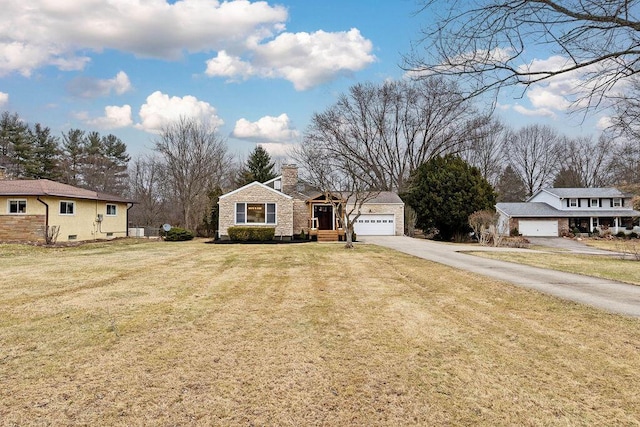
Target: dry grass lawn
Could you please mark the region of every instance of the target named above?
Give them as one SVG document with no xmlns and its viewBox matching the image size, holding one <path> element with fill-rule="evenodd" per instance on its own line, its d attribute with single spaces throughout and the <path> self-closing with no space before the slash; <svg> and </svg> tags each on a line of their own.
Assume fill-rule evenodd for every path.
<svg viewBox="0 0 640 427">
<path fill-rule="evenodd" d="M 359 245 L 352 252 L 333 244 L 271 245 L 207 245 L 200 241 L 181 243 L 124 241 L 61 249 L 0 245 L 0 425 L 184 425 L 328 425 L 332 426 L 371 425 L 639 425 L 640 416 L 640 320 L 609 314 L 373 246 Z"/>
<path fill-rule="evenodd" d="M 618 257 L 594 255 L 584 255 L 559 252 L 550 253 L 540 252 L 469 252 L 473 255 L 539 267 L 613 280 L 636 285 L 640 285 L 640 262 L 632 259 L 622 259 Z"/>
</svg>

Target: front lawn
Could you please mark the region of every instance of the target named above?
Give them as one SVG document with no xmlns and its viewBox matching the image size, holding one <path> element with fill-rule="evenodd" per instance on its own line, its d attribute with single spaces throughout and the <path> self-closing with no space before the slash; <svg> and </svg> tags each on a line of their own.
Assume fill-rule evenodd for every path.
<svg viewBox="0 0 640 427">
<path fill-rule="evenodd" d="M 479 252 L 470 252 L 468 253 L 478 256 L 507 261 L 538 267 L 602 278 L 636 285 L 640 285 L 640 262 L 632 259 L 624 259 L 614 256 L 584 255 L 561 252 L 548 253 L 544 252 Z"/>
<path fill-rule="evenodd" d="M 207 245 L 200 241 L 174 243 L 123 241 L 61 249 L 0 246 L 0 420 L 2 425 L 347 425 L 635 425 L 640 423 L 640 321 L 564 301 L 377 247 L 361 244 L 349 252 L 340 244 L 268 245 Z"/>
</svg>

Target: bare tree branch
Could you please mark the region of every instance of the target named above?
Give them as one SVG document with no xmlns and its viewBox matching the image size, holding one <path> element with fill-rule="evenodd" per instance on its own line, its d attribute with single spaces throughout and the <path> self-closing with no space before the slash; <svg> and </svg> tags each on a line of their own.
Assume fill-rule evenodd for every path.
<svg viewBox="0 0 640 427">
<path fill-rule="evenodd" d="M 469 97 L 511 86 L 527 87 L 560 75 L 579 71 L 585 79 L 578 104 L 587 109 L 597 106 L 614 86 L 639 72 L 640 52 L 640 7 L 637 0 L 586 1 L 582 0 L 553 1 L 549 0 L 452 0 L 445 6 L 439 0 L 425 0 L 419 13 L 432 15 L 433 24 L 425 28 L 420 43 L 425 50 L 415 51 L 406 57 L 406 68 L 422 75 L 438 74 L 460 77 L 468 91 Z M 525 55 L 534 44 L 539 49 L 564 57 L 565 63 L 541 68 Z"/>
</svg>

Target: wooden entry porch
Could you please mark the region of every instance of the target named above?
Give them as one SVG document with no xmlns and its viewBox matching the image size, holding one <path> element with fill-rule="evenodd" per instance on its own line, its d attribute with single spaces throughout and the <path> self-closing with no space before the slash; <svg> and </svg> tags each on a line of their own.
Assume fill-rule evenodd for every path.
<svg viewBox="0 0 640 427">
<path fill-rule="evenodd" d="M 333 230 L 328 230 L 310 229 L 309 233 L 310 237 L 316 236 L 318 242 L 324 242 L 341 241 L 345 239 L 345 232 L 343 229 Z"/>
</svg>

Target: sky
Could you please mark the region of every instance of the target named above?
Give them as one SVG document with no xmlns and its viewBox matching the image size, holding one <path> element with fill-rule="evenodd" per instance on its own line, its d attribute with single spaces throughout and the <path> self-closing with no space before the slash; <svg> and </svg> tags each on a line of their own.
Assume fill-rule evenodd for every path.
<svg viewBox="0 0 640 427">
<path fill-rule="evenodd" d="M 133 157 L 150 153 L 161 127 L 180 117 L 192 117 L 217 127 L 220 136 L 226 139 L 230 153 L 243 157 L 259 143 L 274 156 L 281 156 L 293 144 L 299 143 L 313 113 L 324 111 L 354 84 L 405 78 L 402 56 L 408 54 L 430 16 L 415 13 L 418 8 L 417 0 L 280 0 L 276 1 L 154 0 L 3 0 L 0 18 L 0 110 L 16 113 L 29 124 L 42 123 L 58 136 L 72 128 L 116 135 L 124 141 Z M 547 124 L 569 135 L 594 135 L 607 123 L 607 116 L 579 117 L 566 115 L 568 106 L 563 97 L 580 76 L 571 75 L 539 85 L 524 93 L 517 91 L 500 95 L 496 111 L 505 122 L 516 128 L 531 123 Z M 561 59 L 551 54 L 530 50 L 530 59 L 541 66 Z"/>
</svg>

